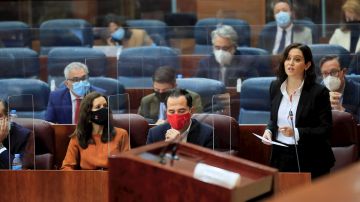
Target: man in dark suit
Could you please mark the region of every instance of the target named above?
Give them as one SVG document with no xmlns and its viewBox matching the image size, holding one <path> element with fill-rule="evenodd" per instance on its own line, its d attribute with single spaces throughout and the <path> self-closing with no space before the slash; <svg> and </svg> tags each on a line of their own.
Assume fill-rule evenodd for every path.
<svg viewBox="0 0 360 202">
<path fill-rule="evenodd" d="M 320 69 L 323 79 L 323 84 L 330 90 L 329 94 L 330 98 L 331 106 L 333 110 L 344 111 L 351 113 L 357 121 L 360 121 L 360 84 L 345 77 L 346 72 L 347 70 L 341 63 L 338 56 L 334 55 L 324 56 L 320 61 Z"/>
<path fill-rule="evenodd" d="M 189 93 L 185 90 L 181 89 L 173 89 L 170 93 L 166 99 L 167 122 L 152 128 L 149 130 L 147 138 L 147 144 L 165 140 L 166 141 L 179 141 L 192 143 L 212 149 L 216 146 L 213 135 L 213 131 L 212 127 L 206 124 L 201 123 L 196 120 L 191 118 L 193 112 L 192 103 L 192 98 Z"/>
<path fill-rule="evenodd" d="M 32 163 L 31 158 L 34 154 L 34 150 L 31 151 L 31 144 L 34 144 L 27 140 L 31 137 L 31 132 L 30 130 L 19 125 L 14 122 L 10 122 L 8 118 L 8 108 L 7 104 L 4 100 L 0 99 L 0 169 L 9 169 L 15 154 L 20 154 L 23 160 L 23 167 L 30 167 L 33 165 L 24 165 L 27 163 Z M 26 157 L 29 161 L 24 162 Z"/>
<path fill-rule="evenodd" d="M 257 64 L 259 60 L 252 56 L 248 55 L 242 55 L 237 49 L 237 39 L 238 37 L 236 32 L 231 26 L 227 25 L 222 25 L 215 30 L 211 34 L 213 49 L 213 54 L 206 58 L 202 59 L 199 63 L 198 70 L 196 74 L 197 77 L 201 77 L 213 79 L 222 81 L 226 86 L 236 86 L 237 82 L 237 79 L 241 78 L 243 80 L 250 77 L 255 77 L 260 76 L 256 68 Z"/>
<path fill-rule="evenodd" d="M 168 94 L 169 90 L 176 88 L 177 84 L 176 83 L 176 72 L 174 68 L 167 66 L 162 66 L 157 69 L 154 74 L 152 79 L 153 81 L 153 88 L 154 92 L 142 98 L 138 113 L 139 114 L 146 118 L 149 123 L 158 125 L 164 123 L 166 119 L 165 99 Z M 197 113 L 202 113 L 203 109 L 200 96 L 196 93 L 188 90 L 192 98 L 193 102 L 194 112 Z"/>
<path fill-rule="evenodd" d="M 312 32 L 310 28 L 297 24 L 293 22 L 294 12 L 290 2 L 287 0 L 274 0 L 273 12 L 276 22 L 272 22 L 268 23 L 260 33 L 258 43 L 258 47 L 266 50 L 270 53 L 275 54 L 280 54 L 289 44 L 294 43 L 312 44 Z"/>
<path fill-rule="evenodd" d="M 73 62 L 66 66 L 64 70 L 65 79 L 66 79 L 64 83 L 66 87 L 62 87 L 50 93 L 46 115 L 46 120 L 50 122 L 62 124 L 67 124 L 76 123 L 79 115 L 79 109 L 82 98 L 89 92 L 96 91 L 104 94 L 105 90 L 91 85 L 88 81 L 88 75 L 89 71 L 86 65 L 78 62 Z"/>
</svg>

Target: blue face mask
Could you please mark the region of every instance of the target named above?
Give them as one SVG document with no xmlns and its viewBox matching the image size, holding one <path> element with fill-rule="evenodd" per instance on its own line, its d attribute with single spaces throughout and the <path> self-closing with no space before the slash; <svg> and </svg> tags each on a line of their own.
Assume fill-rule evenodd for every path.
<svg viewBox="0 0 360 202">
<path fill-rule="evenodd" d="M 86 80 L 82 81 L 76 82 L 71 86 L 73 86 L 72 91 L 77 95 L 81 97 L 83 96 L 89 91 L 90 87 L 90 83 Z"/>
<path fill-rule="evenodd" d="M 291 20 L 290 13 L 288 12 L 281 11 L 275 15 L 275 20 L 276 18 L 277 25 L 283 28 L 289 25 Z"/>
<path fill-rule="evenodd" d="M 112 39 L 112 40 L 116 41 L 120 41 L 124 38 L 125 32 L 126 31 L 122 28 L 119 28 L 111 35 Z"/>
</svg>

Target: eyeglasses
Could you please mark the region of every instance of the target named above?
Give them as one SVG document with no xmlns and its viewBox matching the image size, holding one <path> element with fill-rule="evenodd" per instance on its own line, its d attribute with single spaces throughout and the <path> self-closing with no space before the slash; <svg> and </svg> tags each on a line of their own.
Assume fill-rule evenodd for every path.
<svg viewBox="0 0 360 202">
<path fill-rule="evenodd" d="M 75 82 L 84 81 L 88 79 L 88 77 L 86 74 L 85 76 L 79 77 L 74 77 L 70 79 L 66 79 L 72 82 Z"/>
<path fill-rule="evenodd" d="M 322 76 L 325 77 L 330 76 L 328 75 L 332 76 L 337 77 L 339 76 L 339 72 L 342 70 L 337 69 L 333 69 L 335 70 L 331 70 L 330 72 L 322 72 Z"/>
<path fill-rule="evenodd" d="M 229 51 L 234 47 L 232 46 L 213 46 L 214 49 L 217 50 Z"/>
</svg>

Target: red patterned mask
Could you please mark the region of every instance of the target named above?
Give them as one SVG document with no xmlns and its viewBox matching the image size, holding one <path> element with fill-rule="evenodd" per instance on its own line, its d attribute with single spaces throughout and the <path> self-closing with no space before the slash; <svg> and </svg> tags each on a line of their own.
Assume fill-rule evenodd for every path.
<svg viewBox="0 0 360 202">
<path fill-rule="evenodd" d="M 188 113 L 182 114 L 167 114 L 167 120 L 173 129 L 179 130 L 183 129 L 183 128 L 189 121 L 191 117 L 191 115 L 188 111 Z"/>
</svg>

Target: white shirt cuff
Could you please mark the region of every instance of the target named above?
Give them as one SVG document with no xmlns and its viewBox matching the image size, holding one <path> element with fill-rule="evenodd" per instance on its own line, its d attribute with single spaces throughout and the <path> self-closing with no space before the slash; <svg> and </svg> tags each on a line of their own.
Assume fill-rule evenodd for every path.
<svg viewBox="0 0 360 202">
<path fill-rule="evenodd" d="M 0 154 L 8 149 L 5 148 L 7 147 L 4 147 L 0 149 Z"/>
<path fill-rule="evenodd" d="M 295 133 L 296 144 L 298 144 L 299 139 L 300 137 L 299 136 L 299 132 L 297 128 L 294 129 Z"/>
</svg>

